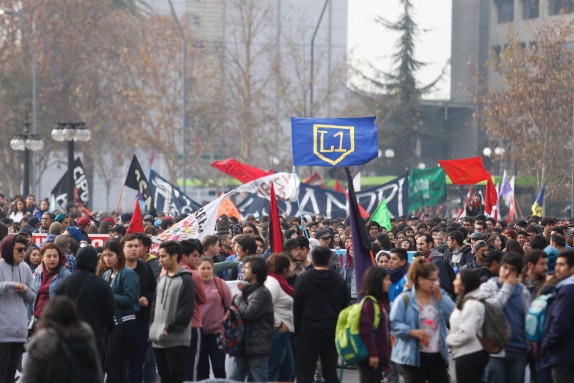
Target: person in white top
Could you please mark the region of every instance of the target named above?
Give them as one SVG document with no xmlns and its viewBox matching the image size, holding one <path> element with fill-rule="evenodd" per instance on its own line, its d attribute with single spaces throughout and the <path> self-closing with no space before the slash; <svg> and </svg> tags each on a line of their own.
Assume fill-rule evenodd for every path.
<svg viewBox="0 0 574 383">
<path fill-rule="evenodd" d="M 274 253 L 267 259 L 268 271 L 268 277 L 265 282 L 265 285 L 270 292 L 272 297 L 274 316 L 274 324 L 275 330 L 274 334 L 272 355 L 269 359 L 269 370 L 268 381 L 281 381 L 283 382 L 293 381 L 294 369 L 293 357 L 291 345 L 291 336 L 294 331 L 293 304 L 293 297 L 294 289 L 288 284 L 287 279 L 294 273 L 295 265 L 287 255 L 279 253 Z"/>
<path fill-rule="evenodd" d="M 476 270 L 463 268 L 454 281 L 454 290 L 458 296 L 457 305 L 450 317 L 450 332 L 446 338 L 447 345 L 451 347 L 456 369 L 456 378 L 457 382 L 474 383 L 479 383 L 489 358 L 488 354 L 483 348 L 478 338 L 481 334 L 481 330 L 484 322 L 485 308 L 479 299 L 486 299 L 489 295 L 479 289 L 480 283 L 480 277 Z"/>
</svg>

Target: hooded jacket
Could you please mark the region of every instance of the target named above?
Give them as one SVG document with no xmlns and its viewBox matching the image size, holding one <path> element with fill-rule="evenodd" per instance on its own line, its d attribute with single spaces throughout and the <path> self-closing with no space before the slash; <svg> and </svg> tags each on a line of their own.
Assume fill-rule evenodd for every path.
<svg viewBox="0 0 574 383">
<path fill-rule="evenodd" d="M 485 315 L 485 309 L 484 304 L 479 300 L 488 298 L 489 294 L 483 291 L 477 289 L 465 295 L 464 302 L 462 310 L 455 308 L 450 317 L 450 332 L 446 338 L 447 345 L 451 347 L 454 359 L 456 358 L 476 352 L 481 351 L 483 347 L 478 338 L 482 333 Z"/>
<path fill-rule="evenodd" d="M 56 295 L 63 295 L 75 301 L 79 313 L 80 319 L 88 323 L 93 330 L 98 350 L 103 354 L 106 334 L 113 328 L 114 324 L 115 301 L 111 288 L 104 280 L 95 275 L 98 260 L 96 251 L 93 246 L 89 245 L 79 249 L 76 258 L 76 262 L 78 270 L 62 281 L 56 289 Z"/>
<path fill-rule="evenodd" d="M 0 260 L 0 342 L 4 342 L 25 343 L 28 335 L 27 304 L 32 304 L 36 296 L 36 292 L 33 288 L 33 280 L 32 273 L 29 266 L 24 262 L 12 266 L 13 260 L 14 236 L 8 236 L 3 239 L 0 250 L 2 257 Z M 16 283 L 21 283 L 27 286 L 27 290 L 22 293 L 16 291 Z"/>
<path fill-rule="evenodd" d="M 526 316 L 530 302 L 530 294 L 523 284 L 517 283 L 514 287 L 508 283 L 500 284 L 498 277 L 494 277 L 489 280 L 480 286 L 480 290 L 486 292 L 488 295 L 487 301 L 492 304 L 503 310 L 511 329 L 511 337 L 505 349 L 500 353 L 490 357 L 505 357 L 509 355 L 526 355 L 527 349 L 527 344 L 525 336 L 525 322 Z"/>
<path fill-rule="evenodd" d="M 152 342 L 153 348 L 170 348 L 180 346 L 189 346 L 191 339 L 191 330 L 190 323 L 194 312 L 195 300 L 195 285 L 191 273 L 182 267 L 180 267 L 173 276 L 167 274 L 161 277 L 156 288 L 155 295 L 150 314 L 150 323 L 149 338 Z"/>
<path fill-rule="evenodd" d="M 95 345 L 93 332 L 87 324 L 82 322 L 80 327 L 66 328 L 58 332 L 52 328 L 43 328 L 37 331 L 27 346 L 28 354 L 21 383 L 35 382 L 33 383 L 74 382 L 80 381 L 88 383 L 98 383 L 103 381 L 103 373 Z"/>
<path fill-rule="evenodd" d="M 548 309 L 545 324 L 545 333 L 542 342 L 542 361 L 543 367 L 558 366 L 570 367 L 574 366 L 574 338 L 572 335 L 574 332 L 574 275 L 560 282 L 557 286 L 556 294 Z"/>
<path fill-rule="evenodd" d="M 349 302 L 349 298 L 345 282 L 339 274 L 333 270 L 325 270 L 311 269 L 299 275 L 295 284 L 294 303 L 294 316 L 295 332 L 298 334 L 310 332 L 317 330 L 332 330 L 334 334 L 338 317 L 341 310 L 348 306 Z"/>
<path fill-rule="evenodd" d="M 245 327 L 245 331 L 243 343 L 243 352 L 244 356 L 270 356 L 272 352 L 274 333 L 274 314 L 272 297 L 270 291 L 262 283 L 258 283 L 247 286 L 241 293 L 236 295 L 233 301 L 244 321 Z"/>
</svg>

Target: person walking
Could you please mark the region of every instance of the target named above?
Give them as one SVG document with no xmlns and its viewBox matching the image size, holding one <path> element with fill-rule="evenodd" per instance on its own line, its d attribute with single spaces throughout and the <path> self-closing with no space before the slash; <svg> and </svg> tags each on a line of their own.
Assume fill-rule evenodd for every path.
<svg viewBox="0 0 574 383">
<path fill-rule="evenodd" d="M 0 381 L 10 383 L 14 382 L 17 367 L 22 355 L 28 334 L 28 323 L 27 304 L 32 304 L 36 296 L 36 292 L 33 287 L 33 279 L 31 269 L 24 261 L 27 243 L 27 239 L 19 235 L 11 235 L 4 238 L 0 245 L 0 252 L 1 256 L 0 263 Z"/>
<path fill-rule="evenodd" d="M 458 273 L 454 283 L 454 288 L 458 298 L 456 306 L 450 317 L 450 332 L 446 338 L 446 343 L 451 347 L 456 369 L 456 382 L 480 383 L 488 360 L 489 355 L 483 348 L 479 339 L 485 316 L 485 308 L 479 299 L 487 299 L 488 295 L 479 289 L 481 283 L 479 275 L 476 270 L 467 268 Z"/>
<path fill-rule="evenodd" d="M 168 241 L 160 244 L 159 255 L 159 262 L 167 273 L 161 277 L 158 283 L 151 311 L 151 322 L 149 334 L 157 364 L 158 370 L 162 383 L 178 383 L 192 379 L 187 376 L 186 368 L 190 355 L 191 330 L 190 323 L 194 312 L 195 288 L 191 273 L 179 265 L 182 258 L 182 250 L 180 244 L 175 241 Z"/>
<path fill-rule="evenodd" d="M 298 360 L 296 364 L 297 383 L 313 383 L 317 361 L 321 358 L 322 371 L 323 377 L 327 383 L 333 383 L 338 381 L 337 372 L 337 362 L 338 356 L 335 344 L 335 331 L 338 317 L 341 310 L 348 306 L 349 298 L 346 285 L 344 280 L 337 271 L 331 269 L 331 262 L 332 254 L 330 248 L 322 246 L 316 246 L 311 252 L 314 268 L 299 275 L 295 284 L 294 303 L 294 309 L 295 341 L 298 345 Z"/>
<path fill-rule="evenodd" d="M 391 360 L 396 363 L 400 374 L 407 383 L 418 383 L 428 380 L 434 383 L 447 383 L 448 350 L 445 340 L 447 333 L 447 322 L 454 308 L 454 303 L 439 285 L 439 270 L 435 264 L 426 262 L 422 257 L 413 261 L 408 273 L 409 289 L 394 300 L 391 310 L 391 332 L 395 339 L 395 343 L 392 351 Z"/>
<path fill-rule="evenodd" d="M 360 335 L 368 352 L 368 358 L 363 361 L 358 363 L 360 383 L 367 383 L 380 382 L 382 377 L 382 370 L 389 368 L 389 363 L 391 351 L 389 328 L 389 319 L 387 308 L 389 301 L 389 290 L 391 283 L 389 272 L 384 268 L 376 266 L 372 266 L 367 270 L 363 276 L 360 296 L 370 296 L 376 299 L 379 310 L 379 323 L 377 328 L 373 330 L 373 322 L 375 318 L 375 307 L 373 301 L 369 299 L 365 300 L 362 307 L 359 329 Z"/>
<path fill-rule="evenodd" d="M 27 346 L 28 356 L 23 370 L 22 383 L 81 382 L 90 383 L 101 383 L 103 379 L 103 373 L 95 342 L 94 333 L 88 324 L 81 321 L 73 301 L 63 296 L 57 296 L 46 305 L 41 318 L 38 323 L 37 330 Z"/>
<path fill-rule="evenodd" d="M 114 295 L 116 307 L 114 315 L 115 325 L 108 336 L 104 366 L 107 377 L 106 383 L 128 383 L 128 364 L 131 356 L 136 354 L 139 349 L 137 342 L 136 320 L 136 314 L 139 310 L 140 284 L 137 274 L 132 270 L 125 266 L 126 260 L 120 241 L 115 239 L 111 239 L 106 242 L 101 256 L 109 269 L 101 276 L 110 286 Z"/>
<path fill-rule="evenodd" d="M 109 284 L 95 275 L 98 260 L 95 248 L 91 244 L 79 249 L 76 258 L 77 271 L 73 273 L 62 281 L 56 289 L 56 295 L 62 295 L 74 301 L 76 305 L 80 319 L 89 324 L 94 334 L 97 350 L 103 365 L 105 358 L 105 339 L 107 334 L 111 331 L 114 326 L 114 322 L 115 302 L 113 293 Z"/>
<path fill-rule="evenodd" d="M 258 382 L 268 382 L 268 368 L 269 358 L 272 352 L 272 347 L 274 328 L 274 319 L 272 299 L 271 294 L 264 284 L 267 278 L 267 267 L 264 259 L 256 256 L 249 256 L 244 258 L 243 279 L 247 284 L 243 283 L 237 284 L 241 292 L 235 296 L 233 302 L 244 321 L 245 331 L 243 341 L 243 349 L 241 354 L 231 358 L 231 367 L 228 376 L 229 380 L 243 381 L 249 376 L 249 381 Z"/>
<path fill-rule="evenodd" d="M 225 310 L 231 303 L 233 299 L 231 291 L 226 282 L 219 278 L 214 276 L 213 267 L 213 258 L 205 256 L 200 259 L 198 271 L 206 296 L 206 300 L 204 304 L 200 306 L 200 313 L 202 325 L 203 336 L 200 349 L 199 360 L 197 371 L 197 379 L 200 380 L 208 379 L 210 375 L 210 361 L 212 371 L 215 378 L 226 379 L 225 362 L 225 354 L 218 349 L 217 342 L 217 338 L 223 331 L 223 318 L 225 314 Z"/>
</svg>

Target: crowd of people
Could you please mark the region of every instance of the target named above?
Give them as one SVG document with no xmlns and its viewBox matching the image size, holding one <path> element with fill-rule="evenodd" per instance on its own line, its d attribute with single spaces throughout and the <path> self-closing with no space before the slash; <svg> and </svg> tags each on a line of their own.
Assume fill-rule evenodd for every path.
<svg viewBox="0 0 574 383">
<path fill-rule="evenodd" d="M 574 374 L 574 280 L 574 222 L 535 217 L 510 223 L 484 216 L 479 208 L 468 209 L 465 217 L 455 220 L 414 216 L 392 219 L 389 230 L 370 220 L 365 226 L 376 263 L 358 277 L 349 219 L 329 219 L 323 216 L 281 217 L 284 252 L 272 253 L 268 239 L 269 219 L 249 216 L 244 221 L 221 215 L 212 234 L 201 238 L 162 242 L 157 254 L 149 254 L 153 237 L 185 217 L 143 217 L 144 233 L 127 233 L 132 214 L 94 217 L 73 209 L 52 213 L 44 202 L 37 207 L 33 196 L 13 199 L 0 218 L 0 381 L 13 382 L 26 346 L 22 382 L 74 381 L 74 375 L 90 382 L 169 382 L 198 381 L 212 377 L 235 381 L 338 382 L 339 359 L 335 345 L 335 332 L 340 312 L 363 296 L 373 297 L 362 304 L 359 328 L 369 357 L 356 364 L 361 382 L 436 382 L 448 382 L 455 373 L 457 382 L 568 382 Z M 500 352 L 488 354 L 481 340 L 486 311 L 484 301 L 502 310 L 511 331 L 507 345 Z M 230 304 L 239 312 L 245 328 L 240 352 L 228 357 L 218 346 L 218 339 L 224 331 L 223 319 Z M 525 336 L 525 319 L 531 302 L 542 294 L 550 294 L 542 340 L 531 342 Z M 110 235 L 101 247 L 91 246 L 89 233 Z M 34 233 L 47 233 L 39 247 L 31 240 Z M 449 351 L 454 359 L 454 366 L 449 365 Z"/>
</svg>

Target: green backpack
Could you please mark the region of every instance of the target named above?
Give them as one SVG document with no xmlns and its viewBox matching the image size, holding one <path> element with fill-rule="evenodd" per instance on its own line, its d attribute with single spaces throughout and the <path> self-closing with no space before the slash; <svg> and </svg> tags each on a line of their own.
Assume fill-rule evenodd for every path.
<svg viewBox="0 0 574 383">
<path fill-rule="evenodd" d="M 368 356 L 368 352 L 359 332 L 359 328 L 362 306 L 366 299 L 372 299 L 375 313 L 373 324 L 373 331 L 377 330 L 380 320 L 380 309 L 377 300 L 371 296 L 364 296 L 361 301 L 346 308 L 340 312 L 338 319 L 336 328 L 335 341 L 338 353 L 342 358 L 344 363 L 348 365 L 356 364 L 365 360 Z"/>
</svg>

